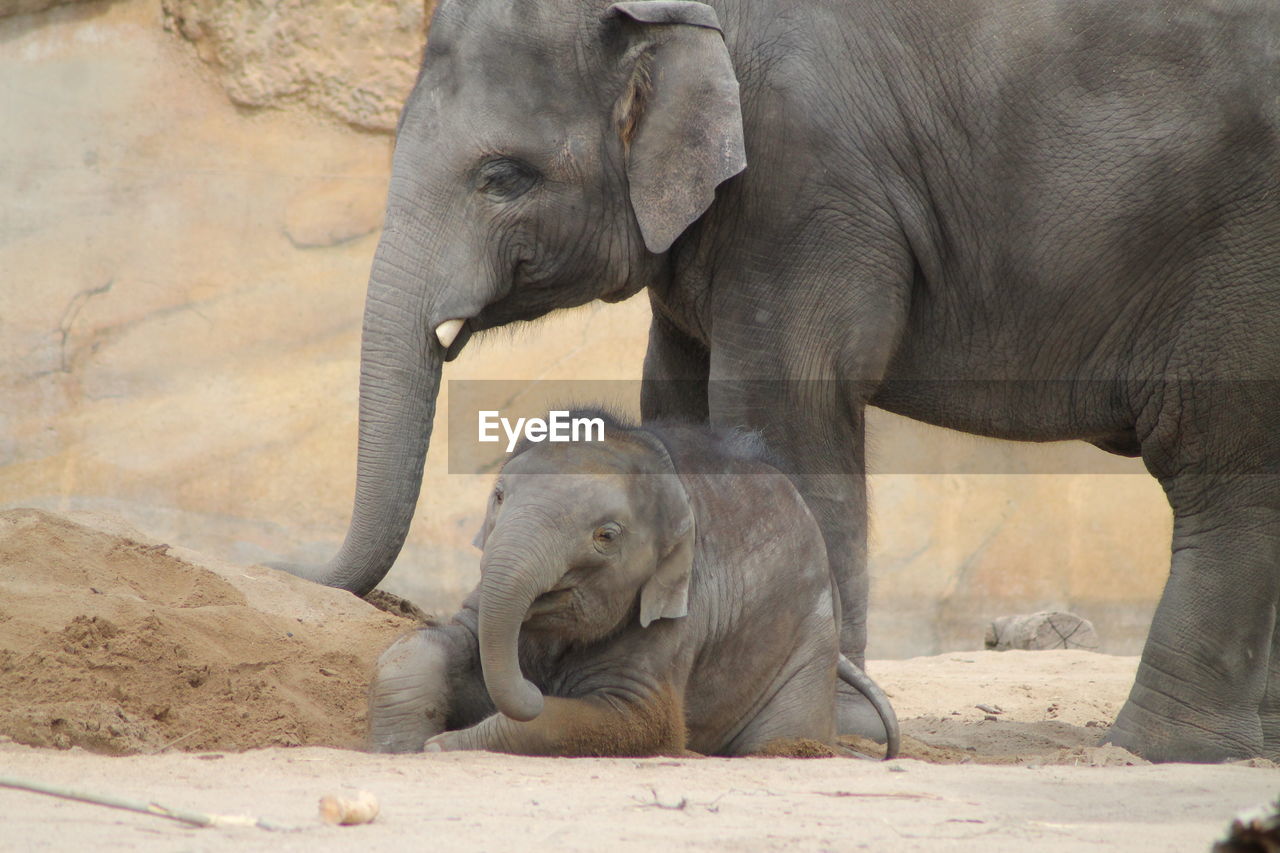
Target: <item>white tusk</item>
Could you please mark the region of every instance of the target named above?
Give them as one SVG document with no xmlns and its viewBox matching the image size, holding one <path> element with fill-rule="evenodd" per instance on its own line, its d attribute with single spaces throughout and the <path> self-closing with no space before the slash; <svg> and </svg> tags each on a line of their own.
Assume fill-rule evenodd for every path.
<svg viewBox="0 0 1280 853">
<path fill-rule="evenodd" d="M 447 349 L 452 345 L 463 325 L 464 320 L 460 319 L 451 319 L 443 322 L 436 328 L 435 333 L 442 346 Z"/>
</svg>

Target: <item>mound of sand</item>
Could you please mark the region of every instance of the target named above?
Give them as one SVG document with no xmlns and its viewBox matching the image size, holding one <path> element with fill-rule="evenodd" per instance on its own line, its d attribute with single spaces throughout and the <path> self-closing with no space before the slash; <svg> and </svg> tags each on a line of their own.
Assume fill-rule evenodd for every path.
<svg viewBox="0 0 1280 853">
<path fill-rule="evenodd" d="M 316 585 L 267 568 L 235 566 L 152 540 L 114 520 L 98 516 L 65 517 L 34 510 L 0 511 L 0 734 L 25 745 L 75 747 L 111 754 L 148 753 L 170 746 L 187 751 L 231 751 L 279 745 L 359 747 L 364 737 L 365 696 L 371 664 L 383 648 L 414 623 L 381 611 L 347 593 Z"/>
</svg>

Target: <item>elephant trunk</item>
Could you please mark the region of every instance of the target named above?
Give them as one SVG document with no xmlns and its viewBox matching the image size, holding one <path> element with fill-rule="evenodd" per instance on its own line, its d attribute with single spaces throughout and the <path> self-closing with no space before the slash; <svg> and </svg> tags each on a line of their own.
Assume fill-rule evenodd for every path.
<svg viewBox="0 0 1280 853">
<path fill-rule="evenodd" d="M 528 721 L 537 717 L 543 709 L 543 696 L 536 686 L 523 677 L 519 660 L 519 632 L 530 607 L 539 596 L 551 590 L 564 573 L 564 562 L 537 543 L 546 537 L 541 525 L 529 517 L 508 517 L 489 535 L 483 560 L 479 610 L 479 648 L 485 684 L 496 707 L 507 716 L 518 721 Z"/>
<path fill-rule="evenodd" d="M 361 357 L 357 480 L 352 517 L 342 548 L 329 562 L 316 566 L 279 565 L 275 566 L 317 582 L 365 595 L 381 581 L 397 558 L 409 529 L 419 494 L 432 427 L 444 353 L 432 332 L 435 311 L 425 296 L 431 292 L 423 262 L 422 247 L 411 244 L 405 230 L 394 227 L 390 213 L 372 268 L 364 318 Z"/>
</svg>

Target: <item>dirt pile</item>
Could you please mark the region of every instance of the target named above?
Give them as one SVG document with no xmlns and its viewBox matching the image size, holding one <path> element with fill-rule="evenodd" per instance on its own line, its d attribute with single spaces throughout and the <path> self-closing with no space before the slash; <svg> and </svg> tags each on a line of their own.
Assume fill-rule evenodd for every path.
<svg viewBox="0 0 1280 853">
<path fill-rule="evenodd" d="M 0 512 L 0 734 L 25 744 L 120 754 L 155 752 L 168 746 L 188 751 L 239 750 L 278 745 L 360 746 L 363 738 L 365 693 L 370 668 L 380 650 L 414 623 L 381 611 L 344 592 L 317 586 L 269 569 L 226 564 L 146 538 L 105 517 L 65 517 L 34 510 Z"/>
</svg>

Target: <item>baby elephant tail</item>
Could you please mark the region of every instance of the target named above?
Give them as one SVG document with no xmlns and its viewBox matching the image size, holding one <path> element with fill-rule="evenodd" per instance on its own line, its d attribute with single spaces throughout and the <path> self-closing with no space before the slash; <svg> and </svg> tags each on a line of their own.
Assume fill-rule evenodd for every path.
<svg viewBox="0 0 1280 853">
<path fill-rule="evenodd" d="M 839 676 L 845 683 L 859 691 L 873 706 L 881 719 L 887 736 L 884 760 L 889 760 L 898 756 L 900 742 L 900 732 L 896 714 L 887 696 L 877 684 L 859 668 L 841 654 L 839 658 L 837 671 Z"/>
</svg>

